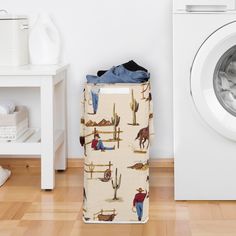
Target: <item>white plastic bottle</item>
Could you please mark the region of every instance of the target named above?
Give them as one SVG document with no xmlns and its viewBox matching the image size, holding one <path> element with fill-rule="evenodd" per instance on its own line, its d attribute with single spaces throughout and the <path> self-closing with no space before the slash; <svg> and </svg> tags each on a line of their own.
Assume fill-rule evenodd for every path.
<svg viewBox="0 0 236 236">
<path fill-rule="evenodd" d="M 55 25 L 51 19 L 47 14 L 40 14 L 37 19 L 30 33 L 29 40 L 29 51 L 31 64 L 43 65 L 58 64 L 60 60 L 61 46 L 61 42 L 59 33 Z"/>
</svg>

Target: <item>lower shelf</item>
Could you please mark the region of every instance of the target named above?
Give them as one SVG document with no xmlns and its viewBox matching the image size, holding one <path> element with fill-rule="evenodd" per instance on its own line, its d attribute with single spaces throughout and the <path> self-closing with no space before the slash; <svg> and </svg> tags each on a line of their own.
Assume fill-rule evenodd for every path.
<svg viewBox="0 0 236 236">
<path fill-rule="evenodd" d="M 41 155 L 41 134 L 40 129 L 28 129 L 25 133 L 16 140 L 15 141 L 1 142 L 0 143 L 0 155 Z M 60 145 L 64 142 L 64 131 L 62 130 L 56 130 L 54 133 L 54 139 L 55 139 L 54 143 L 54 147 L 55 151 L 57 150 Z"/>
</svg>

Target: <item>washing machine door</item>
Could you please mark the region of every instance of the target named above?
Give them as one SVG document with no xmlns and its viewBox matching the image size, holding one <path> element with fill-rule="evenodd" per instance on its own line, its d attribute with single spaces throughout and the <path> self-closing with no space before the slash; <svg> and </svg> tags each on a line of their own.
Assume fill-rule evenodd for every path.
<svg viewBox="0 0 236 236">
<path fill-rule="evenodd" d="M 192 64 L 190 80 L 190 84 L 193 101 L 198 111 L 204 120 L 216 131 L 222 135 L 232 140 L 236 141 L 236 22 L 232 22 L 217 30 L 208 37 L 199 49 Z"/>
</svg>

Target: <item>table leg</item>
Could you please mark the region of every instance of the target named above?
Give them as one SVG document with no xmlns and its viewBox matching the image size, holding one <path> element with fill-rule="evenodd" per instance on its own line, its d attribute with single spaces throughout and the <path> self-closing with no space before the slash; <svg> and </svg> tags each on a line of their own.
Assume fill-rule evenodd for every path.
<svg viewBox="0 0 236 236">
<path fill-rule="evenodd" d="M 60 171 L 66 170 L 67 166 L 67 116 L 66 118 L 67 111 L 66 113 L 67 108 L 66 103 L 67 105 L 66 98 L 66 83 L 65 78 L 66 74 L 64 72 L 63 75 L 63 79 L 58 85 L 57 83 L 58 96 L 56 99 L 56 101 L 60 101 L 59 105 L 55 107 L 57 108 L 57 110 L 55 114 L 56 114 L 56 117 L 60 117 L 61 118 L 56 120 L 58 121 L 59 119 L 59 123 L 57 123 L 57 129 L 60 129 L 64 131 L 64 141 L 61 145 L 56 152 L 55 161 L 55 169 Z"/>
<path fill-rule="evenodd" d="M 53 80 L 50 76 L 50 78 L 46 78 L 42 80 L 41 87 L 41 189 L 49 190 L 54 188 L 55 184 L 55 174 L 54 159 L 55 155 L 54 146 L 54 89 Z"/>
</svg>

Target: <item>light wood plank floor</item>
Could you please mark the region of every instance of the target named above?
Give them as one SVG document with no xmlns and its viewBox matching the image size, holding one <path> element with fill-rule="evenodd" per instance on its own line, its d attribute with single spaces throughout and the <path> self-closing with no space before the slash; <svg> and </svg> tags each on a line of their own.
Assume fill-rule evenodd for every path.
<svg viewBox="0 0 236 236">
<path fill-rule="evenodd" d="M 98 236 L 102 235 L 113 236 L 187 236 L 236 236 L 236 202 L 230 201 L 187 201 L 175 202 L 173 199 L 173 168 L 151 168 L 150 181 L 151 186 L 150 193 L 150 219 L 148 223 L 144 225 L 98 225 L 84 224 L 81 219 L 82 213 L 82 196 L 83 170 L 80 168 L 71 168 L 63 173 L 57 173 L 56 180 L 57 188 L 51 192 L 40 191 L 40 175 L 39 168 L 33 167 L 28 168 L 20 167 L 16 167 L 12 169 L 13 174 L 9 181 L 0 189 L 0 236 L 88 236 Z"/>
</svg>

